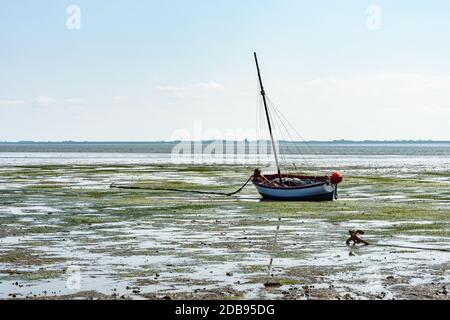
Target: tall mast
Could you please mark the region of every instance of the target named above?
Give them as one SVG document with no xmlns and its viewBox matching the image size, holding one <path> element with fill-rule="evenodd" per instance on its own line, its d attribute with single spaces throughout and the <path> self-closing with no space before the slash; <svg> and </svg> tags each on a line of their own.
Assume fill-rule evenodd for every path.
<svg viewBox="0 0 450 320">
<path fill-rule="evenodd" d="M 260 92 L 262 96 L 265 110 L 266 118 L 267 119 L 270 136 L 273 150 L 276 164 L 278 173 L 279 180 L 280 184 L 282 184 L 282 180 L 281 173 L 278 160 L 275 144 L 273 136 L 269 113 L 266 100 L 266 97 L 263 85 L 261 76 L 258 62 L 256 52 L 254 52 L 254 56 L 257 69 L 258 76 L 261 90 Z"/>
</svg>

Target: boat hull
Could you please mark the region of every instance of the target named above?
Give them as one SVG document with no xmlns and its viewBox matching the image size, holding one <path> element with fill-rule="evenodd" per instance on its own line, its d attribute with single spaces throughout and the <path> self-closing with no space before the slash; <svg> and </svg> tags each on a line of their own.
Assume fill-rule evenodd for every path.
<svg viewBox="0 0 450 320">
<path fill-rule="evenodd" d="M 297 188 L 274 188 L 262 186 L 254 183 L 257 190 L 263 198 L 267 199 L 278 200 L 293 200 L 297 201 L 301 200 L 308 201 L 329 201 L 333 200 L 334 196 L 334 189 L 330 184 L 326 183 L 320 183 L 316 185 L 312 185 L 307 187 Z"/>
<path fill-rule="evenodd" d="M 256 179 L 252 176 L 252 182 L 257 190 L 265 199 L 280 200 L 290 200 L 321 201 L 330 201 L 334 200 L 336 190 L 335 185 L 332 184 L 328 176 L 304 176 L 287 174 L 283 174 L 282 177 L 284 181 L 294 178 L 305 182 L 304 184 L 296 186 L 287 186 L 279 187 L 281 186 L 268 185 L 267 183 L 261 182 L 261 179 Z M 278 175 L 270 174 L 263 176 L 269 181 L 275 181 L 278 179 Z"/>
</svg>

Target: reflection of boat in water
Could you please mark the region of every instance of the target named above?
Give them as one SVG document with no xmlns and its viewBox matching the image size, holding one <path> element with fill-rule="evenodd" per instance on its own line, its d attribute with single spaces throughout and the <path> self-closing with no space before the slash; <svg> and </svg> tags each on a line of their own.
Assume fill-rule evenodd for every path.
<svg viewBox="0 0 450 320">
<path fill-rule="evenodd" d="M 260 87 L 260 91 L 263 101 L 272 147 L 277 168 L 278 173 L 263 175 L 257 168 L 252 178 L 252 182 L 258 191 L 264 198 L 280 200 L 334 200 L 337 196 L 337 185 L 342 181 L 342 177 L 339 173 L 334 172 L 329 176 L 307 176 L 292 174 L 282 174 L 280 168 L 272 131 L 272 125 L 270 119 L 270 115 L 266 99 L 266 96 L 263 85 L 256 53 L 254 53 Z"/>
</svg>

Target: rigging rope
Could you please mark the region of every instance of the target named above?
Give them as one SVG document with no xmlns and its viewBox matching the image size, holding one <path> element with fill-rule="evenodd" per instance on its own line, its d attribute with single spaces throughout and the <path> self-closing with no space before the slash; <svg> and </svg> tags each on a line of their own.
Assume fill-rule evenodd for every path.
<svg viewBox="0 0 450 320">
<path fill-rule="evenodd" d="M 277 119 L 274 118 L 272 114 L 272 110 L 270 108 L 270 103 L 268 106 L 268 112 L 270 120 L 273 125 L 273 127 L 275 134 L 279 134 L 284 141 L 284 136 L 281 130 L 278 125 Z M 281 151 L 281 141 L 283 140 L 277 139 L 275 141 L 276 144 L 278 142 L 279 147 L 278 150 L 278 154 L 281 159 L 280 163 L 286 163 L 286 158 L 282 152 Z"/>
<path fill-rule="evenodd" d="M 297 155 L 301 157 L 306 163 L 306 159 L 302 154 L 300 148 L 296 145 L 294 140 L 288 129 L 284 123 L 279 113 L 271 100 L 269 98 L 269 105 L 272 109 L 275 116 L 273 121 L 277 124 L 276 128 L 279 128 L 278 131 L 280 133 L 282 140 L 279 140 L 280 148 L 280 153 L 282 154 L 283 160 L 286 164 L 288 163 L 287 159 L 281 151 L 282 144 L 284 143 L 285 146 L 287 151 L 290 151 L 287 139 L 284 137 L 283 130 L 281 129 L 285 128 L 284 129 L 292 142 L 293 142 L 295 147 L 297 147 L 298 153 Z M 293 164 L 295 168 L 295 163 L 293 163 Z"/>
<path fill-rule="evenodd" d="M 297 169 L 295 159 L 290 159 L 294 162 L 289 162 L 287 156 L 285 157 L 282 151 L 283 145 L 288 154 L 291 154 L 301 158 L 301 162 L 308 163 L 307 157 L 304 156 L 302 151 L 292 136 L 288 127 L 287 127 L 283 118 L 286 119 L 283 114 L 279 111 L 271 100 L 267 97 L 270 109 L 274 115 L 273 120 L 276 124 L 276 127 L 282 138 L 282 140 L 279 140 L 280 148 L 280 153 L 283 157 L 283 161 L 287 164 L 290 163 L 296 171 Z M 291 149 L 292 143 L 297 152 L 292 153 Z M 288 136 L 290 140 L 286 139 L 283 133 L 283 129 Z M 290 166 L 286 168 L 288 172 L 293 173 L 289 170 Z M 312 149 L 308 144 L 307 146 Z M 302 139 L 300 135 L 298 136 Z M 314 153 L 314 150 L 311 151 Z"/>
<path fill-rule="evenodd" d="M 110 188 L 122 189 L 135 190 L 150 190 L 157 191 L 180 192 L 184 192 L 200 194 L 222 195 L 227 196 L 231 196 L 238 193 L 242 191 L 246 185 L 251 181 L 252 175 L 251 175 L 247 180 L 240 188 L 235 191 L 227 193 L 223 192 L 206 191 L 196 190 L 179 189 L 173 188 L 148 187 L 131 186 L 119 185 L 114 184 L 116 183 L 111 183 Z"/>
<path fill-rule="evenodd" d="M 303 162 L 307 163 L 307 157 L 304 156 L 302 151 L 293 137 L 290 131 L 294 131 L 310 150 L 312 154 L 318 155 L 314 150 L 298 132 L 295 128 L 289 121 L 281 112 L 275 105 L 273 101 L 269 97 L 265 96 L 268 102 L 269 110 L 273 111 L 274 116 L 274 121 L 277 121 L 277 124 L 282 124 L 277 126 L 281 135 L 283 140 L 279 142 L 280 146 L 284 143 L 287 152 L 291 154 L 291 145 L 293 144 L 294 149 L 298 152 L 294 155 L 296 155 L 302 158 Z M 291 143 L 286 139 L 284 137 L 283 132 L 283 128 L 289 137 Z M 286 126 L 285 122 L 293 129 L 291 130 Z M 294 161 L 293 163 L 294 168 L 296 167 Z M 286 159 L 284 159 L 286 162 L 287 163 Z"/>
<path fill-rule="evenodd" d="M 270 99 L 270 98 L 266 96 L 266 98 L 270 103 L 275 112 L 280 115 L 293 130 L 305 144 L 314 155 L 318 155 L 315 151 L 313 147 L 308 143 L 296 129 L 294 126 L 275 105 Z M 291 135 L 291 139 L 295 147 L 299 150 L 301 150 L 300 149 Z M 290 131 L 286 129 L 287 133 L 288 132 Z"/>
</svg>

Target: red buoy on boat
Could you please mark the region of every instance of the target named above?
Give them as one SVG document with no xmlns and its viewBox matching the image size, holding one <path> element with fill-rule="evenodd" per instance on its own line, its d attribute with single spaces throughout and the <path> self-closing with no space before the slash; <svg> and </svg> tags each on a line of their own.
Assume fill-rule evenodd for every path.
<svg viewBox="0 0 450 320">
<path fill-rule="evenodd" d="M 336 184 L 336 185 L 341 182 L 342 182 L 343 178 L 343 177 L 340 173 L 336 172 L 333 172 L 330 177 L 330 180 L 332 184 Z"/>
</svg>

